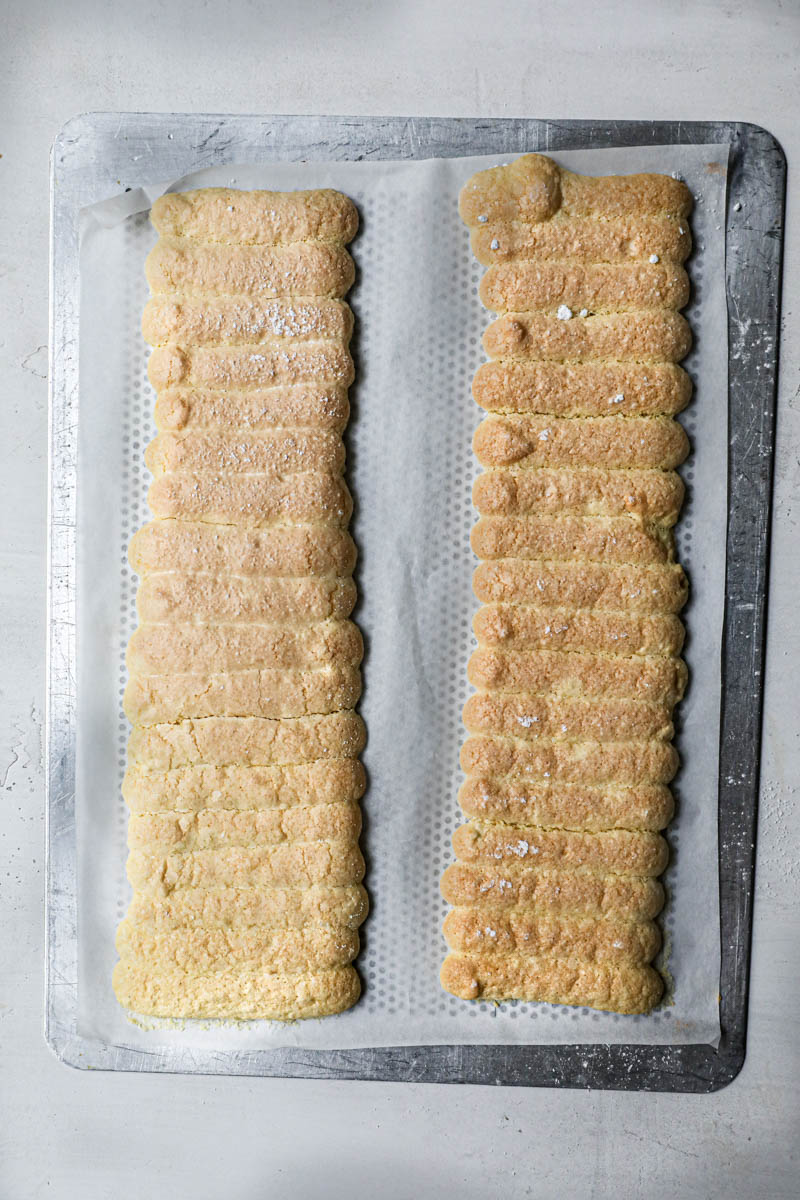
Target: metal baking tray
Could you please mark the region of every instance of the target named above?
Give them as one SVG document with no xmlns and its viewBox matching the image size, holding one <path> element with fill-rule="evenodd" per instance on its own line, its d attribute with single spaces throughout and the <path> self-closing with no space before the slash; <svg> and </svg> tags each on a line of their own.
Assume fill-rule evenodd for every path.
<svg viewBox="0 0 800 1200">
<path fill-rule="evenodd" d="M 745 1056 L 761 726 L 786 160 L 774 137 L 761 127 L 736 122 L 620 122 L 535 120 L 99 113 L 74 117 L 56 137 L 51 157 L 51 228 L 47 755 L 46 1040 L 60 1059 L 71 1066 L 96 1069 L 697 1092 L 715 1091 L 737 1076 Z M 78 396 L 78 215 L 80 208 L 147 179 L 173 178 L 205 166 L 268 161 L 406 159 L 656 144 L 730 142 L 727 213 L 746 200 L 750 221 L 726 222 L 726 278 L 729 336 L 729 499 L 719 759 L 719 855 L 721 942 L 720 1012 L 722 1035 L 720 1045 L 451 1045 L 330 1051 L 283 1049 L 241 1053 L 158 1047 L 151 1054 L 86 1038 L 76 1031 L 78 965 L 75 802 L 76 686 L 76 504 Z M 772 337 L 773 358 L 756 366 L 745 352 L 753 330 Z"/>
</svg>

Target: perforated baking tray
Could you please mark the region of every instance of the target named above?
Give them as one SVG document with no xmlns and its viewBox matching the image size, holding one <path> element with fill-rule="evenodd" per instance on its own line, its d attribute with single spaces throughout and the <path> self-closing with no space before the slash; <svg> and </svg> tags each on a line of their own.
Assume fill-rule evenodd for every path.
<svg viewBox="0 0 800 1200">
<path fill-rule="evenodd" d="M 68 1065 L 105 1069 L 696 1091 L 711 1091 L 734 1079 L 744 1060 L 760 736 L 785 166 L 781 148 L 764 129 L 733 123 L 671 123 L 393 118 L 212 116 L 180 114 L 91 114 L 71 120 L 55 141 L 52 157 L 48 763 L 46 1039 Z M 722 1036 L 719 1047 L 631 1045 L 436 1046 L 325 1051 L 297 1049 L 215 1052 L 159 1047 L 151 1054 L 86 1038 L 77 1033 L 77 928 L 75 794 L 75 600 L 78 379 L 78 210 L 141 180 L 143 164 L 150 179 L 173 178 L 203 166 L 268 161 L 406 159 L 652 144 L 730 142 L 728 213 L 746 200 L 749 219 L 726 222 L 726 281 L 729 321 L 729 499 L 720 752 L 719 849 L 722 962 L 720 984 Z M 774 354 L 756 366 L 744 352 L 754 330 L 771 336 Z"/>
</svg>

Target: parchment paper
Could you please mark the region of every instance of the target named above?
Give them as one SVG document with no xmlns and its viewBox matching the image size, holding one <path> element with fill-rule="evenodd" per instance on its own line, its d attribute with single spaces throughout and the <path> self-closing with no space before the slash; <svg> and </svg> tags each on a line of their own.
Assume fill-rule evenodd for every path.
<svg viewBox="0 0 800 1200">
<path fill-rule="evenodd" d="M 717 770 L 727 488 L 727 337 L 724 262 L 724 206 L 728 146 L 712 144 L 566 152 L 555 157 L 567 167 L 589 173 L 676 172 L 694 192 L 691 323 L 696 346 L 686 364 L 697 387 L 684 419 L 695 450 L 683 470 L 689 496 L 678 531 L 679 554 L 691 581 L 686 653 L 692 682 L 678 715 L 677 744 L 684 764 L 676 782 L 678 814 L 668 833 L 672 857 L 667 875 L 666 964 L 674 985 L 660 1010 L 641 1018 L 544 1005 L 467 1003 L 444 994 L 437 979 L 445 947 L 439 928 L 447 908 L 439 893 L 440 872 L 451 859 L 450 834 L 463 819 L 456 805 L 467 661 L 472 648 L 471 485 L 477 470 L 470 443 L 480 415 L 469 394 L 472 375 L 483 358 L 479 340 L 489 318 L 475 295 L 480 273 L 457 213 L 457 192 L 473 171 L 503 161 L 498 157 L 402 162 L 295 164 L 212 168 L 167 185 L 133 191 L 84 211 L 81 242 L 77 812 L 79 860 L 79 1032 L 112 1043 L 153 1050 L 175 1043 L 246 1050 L 278 1046 L 331 1048 L 456 1043 L 594 1042 L 718 1043 L 719 920 L 717 846 Z M 338 187 L 357 201 L 363 224 L 352 248 L 359 279 L 349 298 L 356 313 L 356 368 L 346 474 L 357 504 L 352 529 L 359 547 L 357 621 L 366 639 L 362 712 L 370 739 L 363 757 L 371 780 L 363 804 L 371 913 L 363 929 L 364 947 L 357 964 L 366 989 L 358 1006 L 342 1016 L 298 1023 L 131 1022 L 111 992 L 115 928 L 130 899 L 124 873 L 127 815 L 119 792 L 129 728 L 121 712 L 125 645 L 135 625 L 135 581 L 124 557 L 130 534 L 148 518 L 143 450 L 154 433 L 140 318 L 147 296 L 143 261 L 155 238 L 146 215 L 160 192 L 214 185 L 279 188 Z"/>
</svg>

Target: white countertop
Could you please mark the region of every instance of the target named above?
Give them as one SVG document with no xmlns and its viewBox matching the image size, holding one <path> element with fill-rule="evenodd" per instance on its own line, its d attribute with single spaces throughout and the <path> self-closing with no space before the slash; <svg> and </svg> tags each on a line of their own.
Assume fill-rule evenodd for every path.
<svg viewBox="0 0 800 1200">
<path fill-rule="evenodd" d="M 800 703 L 795 672 L 800 664 L 798 512 L 800 481 L 800 351 L 791 333 L 800 295 L 800 251 L 795 184 L 800 151 L 800 6 L 791 0 L 636 0 L 506 3 L 372 0 L 361 5 L 316 0 L 208 3 L 99 0 L 29 0 L 4 5 L 0 233 L 0 369 L 4 384 L 0 421 L 0 494 L 5 517 L 0 545 L 0 599 L 4 645 L 0 691 L 0 1053 L 0 1195 L 5 1200 L 135 1200 L 149 1196 L 217 1200 L 450 1197 L 627 1197 L 775 1199 L 800 1195 L 797 1131 L 800 1126 L 800 958 L 798 802 Z M 764 124 L 782 143 L 790 164 L 779 410 L 764 747 L 747 1064 L 726 1090 L 706 1097 L 416 1085 L 117 1075 L 74 1071 L 57 1062 L 42 1040 L 43 762 L 49 145 L 68 117 L 85 110 L 123 110 L 696 119 L 733 119 Z"/>
</svg>

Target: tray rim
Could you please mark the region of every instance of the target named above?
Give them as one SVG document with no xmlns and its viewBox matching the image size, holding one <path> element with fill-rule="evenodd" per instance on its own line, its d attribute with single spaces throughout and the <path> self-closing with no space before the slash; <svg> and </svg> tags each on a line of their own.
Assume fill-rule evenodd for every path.
<svg viewBox="0 0 800 1200">
<path fill-rule="evenodd" d="M 740 122 L 601 121 L 482 118 L 179 114 L 95 112 L 73 116 L 56 136 L 51 153 L 47 688 L 45 1039 L 60 1061 L 77 1068 L 134 1071 L 697 1092 L 716 1091 L 734 1080 L 745 1060 L 768 579 L 786 161 L 777 139 L 760 126 Z M 189 151 L 197 156 L 212 143 L 215 162 L 236 162 L 239 140 L 277 135 L 310 158 L 348 158 L 355 131 L 382 158 L 413 158 L 609 146 L 730 141 L 731 147 L 726 214 L 726 284 L 729 330 L 729 493 L 719 782 L 721 966 L 721 1040 L 717 1050 L 708 1045 L 562 1044 L 519 1046 L 462 1045 L 370 1048 L 339 1051 L 283 1049 L 248 1052 L 163 1048 L 148 1052 L 85 1038 L 76 1032 L 77 970 L 75 779 L 75 525 L 78 388 L 77 271 L 77 208 L 102 196 L 66 196 L 60 163 L 78 148 L 82 131 L 117 125 L 113 137 L 159 133 L 182 122 L 190 123 L 198 135 Z M 745 345 L 746 329 L 736 315 L 738 290 L 744 278 L 755 283 L 760 306 L 756 322 L 774 337 L 774 358 L 758 375 L 736 358 Z M 764 229 L 738 228 L 734 243 L 728 218 L 738 195 L 757 185 L 762 189 L 760 212 L 769 217 Z M 770 174 L 759 173 L 757 160 L 771 159 Z M 68 168 L 76 176 L 87 169 L 81 162 Z M 275 159 L 275 141 L 263 150 Z M 746 657 L 732 650 L 748 644 Z"/>
</svg>

